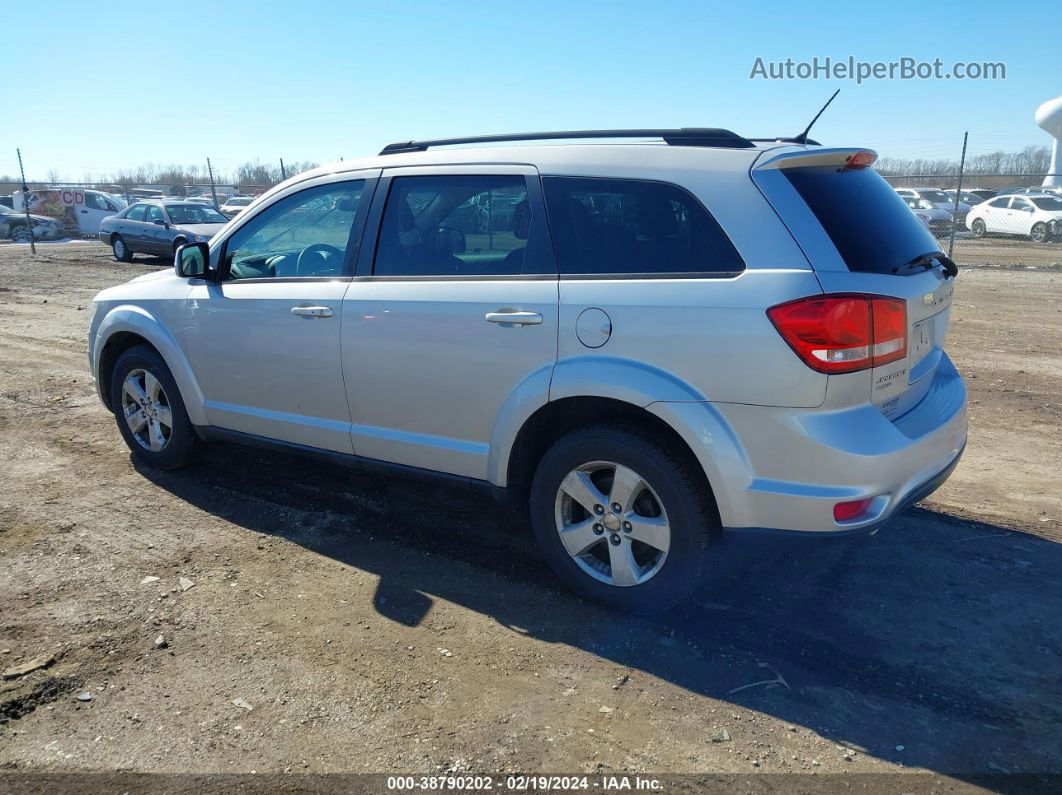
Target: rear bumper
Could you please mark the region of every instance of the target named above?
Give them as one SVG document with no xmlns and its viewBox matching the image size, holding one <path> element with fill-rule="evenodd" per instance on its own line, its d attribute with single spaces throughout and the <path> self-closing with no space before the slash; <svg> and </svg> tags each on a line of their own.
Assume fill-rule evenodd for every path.
<svg viewBox="0 0 1062 795">
<path fill-rule="evenodd" d="M 932 492 L 948 478 L 963 452 L 967 438 L 966 389 L 960 377 L 946 354 L 941 360 L 925 398 L 903 416 L 891 420 L 870 404 L 843 410 L 790 409 L 729 404 L 711 404 L 732 440 L 740 445 L 740 454 L 725 457 L 725 465 L 708 471 L 724 527 L 729 530 L 802 532 L 816 534 L 847 534 L 872 531 L 896 513 Z M 832 510 L 837 503 L 871 498 L 870 507 L 858 519 L 836 522 Z M 711 450 L 693 448 L 698 455 L 711 456 Z"/>
</svg>

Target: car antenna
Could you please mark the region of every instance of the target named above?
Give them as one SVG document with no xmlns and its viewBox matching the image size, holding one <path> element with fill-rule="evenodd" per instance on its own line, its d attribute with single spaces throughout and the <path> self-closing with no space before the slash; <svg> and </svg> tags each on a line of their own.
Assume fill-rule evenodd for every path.
<svg viewBox="0 0 1062 795">
<path fill-rule="evenodd" d="M 832 102 L 841 89 L 837 89 L 831 97 L 819 111 L 800 135 L 796 136 L 793 140 L 793 143 L 800 144 L 806 144 L 807 142 L 809 133 L 813 126 L 826 109 Z"/>
</svg>

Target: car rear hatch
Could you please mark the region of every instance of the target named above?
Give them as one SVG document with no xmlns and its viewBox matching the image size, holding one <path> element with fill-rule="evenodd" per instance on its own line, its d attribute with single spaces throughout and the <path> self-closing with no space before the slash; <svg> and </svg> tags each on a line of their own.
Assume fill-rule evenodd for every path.
<svg viewBox="0 0 1062 795">
<path fill-rule="evenodd" d="M 867 300 L 872 324 L 890 324 L 894 330 L 905 329 L 906 337 L 896 332 L 869 344 L 887 355 L 872 358 L 862 368 L 872 401 L 886 416 L 897 419 L 925 397 L 942 358 L 950 311 L 955 269 L 938 242 L 885 180 L 869 167 L 877 155 L 862 149 L 788 148 L 764 152 L 753 166 L 752 177 L 779 214 L 811 262 L 824 293 L 888 297 L 898 302 Z"/>
</svg>

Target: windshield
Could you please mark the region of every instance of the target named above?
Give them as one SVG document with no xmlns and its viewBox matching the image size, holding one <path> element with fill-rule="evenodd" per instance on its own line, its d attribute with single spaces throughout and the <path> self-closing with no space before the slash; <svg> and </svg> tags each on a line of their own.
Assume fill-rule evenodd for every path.
<svg viewBox="0 0 1062 795">
<path fill-rule="evenodd" d="M 1062 211 L 1062 199 L 1050 197 L 1031 198 L 1031 200 L 1039 209 L 1049 211 Z"/>
<path fill-rule="evenodd" d="M 831 239 L 850 271 L 888 274 L 899 273 L 901 268 L 928 252 L 939 251 L 939 244 L 923 225 L 910 211 L 908 204 L 873 169 L 850 169 L 841 171 L 831 168 L 804 168 L 783 169 L 785 176 L 805 201 Z"/>
<path fill-rule="evenodd" d="M 197 224 L 227 223 L 228 219 L 212 208 L 206 205 L 196 204 L 184 204 L 182 205 L 167 205 L 166 208 L 173 223 L 178 225 Z"/>
</svg>

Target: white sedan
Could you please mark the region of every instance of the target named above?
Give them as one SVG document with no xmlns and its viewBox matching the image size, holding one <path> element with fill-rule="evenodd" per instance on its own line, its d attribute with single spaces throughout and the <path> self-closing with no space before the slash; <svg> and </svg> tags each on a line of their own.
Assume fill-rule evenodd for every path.
<svg viewBox="0 0 1062 795">
<path fill-rule="evenodd" d="M 1026 236 L 1034 242 L 1044 242 L 1062 232 L 1062 198 L 1052 195 L 1009 195 L 1001 196 L 975 206 L 967 216 L 966 224 L 976 237 L 983 237 L 988 234 L 1002 234 Z"/>
</svg>

